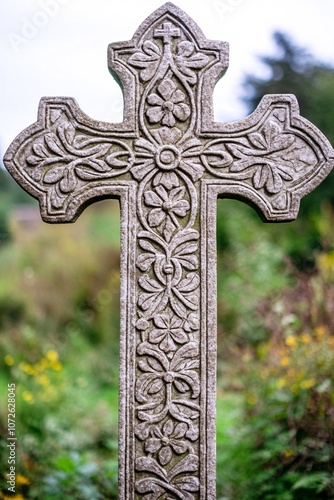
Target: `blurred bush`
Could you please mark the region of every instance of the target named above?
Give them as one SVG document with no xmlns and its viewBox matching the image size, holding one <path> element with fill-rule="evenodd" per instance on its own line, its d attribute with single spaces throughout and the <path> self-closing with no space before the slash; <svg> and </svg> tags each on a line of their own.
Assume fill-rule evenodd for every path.
<svg viewBox="0 0 334 500">
<path fill-rule="evenodd" d="M 51 227 L 39 221 L 25 227 L 23 205 L 19 218 L 13 212 L 7 224 L 11 236 L 0 248 L 0 360 L 0 387 L 1 391 L 0 420 L 1 435 L 0 444 L 0 487 L 5 495 L 8 452 L 6 445 L 7 427 L 7 383 L 16 383 L 17 469 L 20 474 L 17 489 L 22 498 L 44 499 L 81 498 L 117 498 L 117 440 L 119 325 L 119 217 L 117 203 L 107 202 L 93 207 L 74 225 Z"/>
</svg>

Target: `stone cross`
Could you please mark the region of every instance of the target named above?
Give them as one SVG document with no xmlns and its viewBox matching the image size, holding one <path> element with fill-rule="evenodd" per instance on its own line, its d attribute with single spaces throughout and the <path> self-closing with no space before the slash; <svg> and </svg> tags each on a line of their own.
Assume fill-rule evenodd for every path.
<svg viewBox="0 0 334 500">
<path fill-rule="evenodd" d="M 83 113 L 72 98 L 43 98 L 40 103 L 37 122 L 21 133 L 10 146 L 4 158 L 6 167 L 22 187 L 39 200 L 43 220 L 50 223 L 73 222 L 88 205 L 100 199 L 119 198 L 121 208 L 121 302 L 119 446 L 119 499 L 215 499 L 215 494 L 216 275 L 215 225 L 217 197 L 237 198 L 253 206 L 266 221 L 290 221 L 297 216 L 300 198 L 317 186 L 329 172 L 334 162 L 334 152 L 326 138 L 310 123 L 299 115 L 298 103 L 293 95 L 266 95 L 254 113 L 239 122 L 217 123 L 213 121 L 212 98 L 214 86 L 228 67 L 228 43 L 207 40 L 193 20 L 171 3 L 167 3 L 146 19 L 129 42 L 112 43 L 109 47 L 109 68 L 122 87 L 124 95 L 124 122 L 119 124 L 109 124 L 93 120 Z"/>
</svg>

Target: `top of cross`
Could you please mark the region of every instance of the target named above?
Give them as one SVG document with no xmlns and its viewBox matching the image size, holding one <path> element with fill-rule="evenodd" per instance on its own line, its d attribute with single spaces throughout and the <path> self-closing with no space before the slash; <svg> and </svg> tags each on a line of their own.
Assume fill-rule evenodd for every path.
<svg viewBox="0 0 334 500">
<path fill-rule="evenodd" d="M 167 23 L 163 23 L 162 28 L 158 28 L 154 30 L 154 37 L 157 38 L 162 38 L 165 45 L 166 44 L 170 44 L 172 38 L 179 38 L 181 35 L 181 30 L 177 28 L 173 28 L 173 25 L 169 22 L 165 22 Z"/>
<path fill-rule="evenodd" d="M 117 180 L 139 180 L 138 163 L 147 161 L 148 147 L 157 152 L 153 155 L 156 168 L 177 172 L 187 163 L 187 175 L 194 171 L 194 164 L 198 165 L 196 179 L 220 181 L 221 192 L 228 196 L 238 197 L 256 206 L 266 220 L 290 220 L 296 217 L 300 198 L 320 183 L 333 166 L 333 149 L 320 132 L 299 114 L 298 103 L 293 95 L 266 95 L 255 112 L 239 122 L 217 123 L 213 121 L 212 98 L 214 86 L 228 66 L 228 43 L 207 40 L 198 26 L 186 14 L 171 3 L 167 3 L 151 15 L 138 29 L 131 41 L 114 43 L 109 46 L 109 69 L 122 86 L 124 95 L 124 121 L 120 124 L 102 123 L 91 119 L 81 111 L 72 98 L 45 98 L 41 100 L 37 123 L 19 135 L 6 153 L 5 163 L 12 174 L 25 189 L 40 200 L 42 216 L 47 221 L 71 221 L 102 189 L 104 197 L 113 191 L 113 182 Z M 143 140 L 152 145 L 143 148 Z M 194 146 L 187 151 L 186 143 Z M 194 158 L 186 162 L 185 157 Z"/>
</svg>

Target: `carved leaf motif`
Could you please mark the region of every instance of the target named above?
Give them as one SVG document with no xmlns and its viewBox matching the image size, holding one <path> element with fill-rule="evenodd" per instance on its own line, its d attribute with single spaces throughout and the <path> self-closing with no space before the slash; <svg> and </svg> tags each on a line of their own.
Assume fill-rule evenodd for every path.
<svg viewBox="0 0 334 500">
<path fill-rule="evenodd" d="M 198 274 L 193 272 L 187 274 L 185 278 L 181 282 L 176 285 L 172 287 L 173 296 L 173 300 L 171 300 L 171 304 L 176 314 L 183 318 L 186 316 L 186 309 L 182 305 L 194 311 L 198 309 L 199 301 L 198 293 L 193 293 L 198 289 L 200 281 Z"/>
<path fill-rule="evenodd" d="M 196 492 L 199 491 L 199 481 L 197 477 L 193 476 L 189 476 L 187 477 L 183 477 L 175 480 L 174 483 L 177 487 L 184 491 Z"/>
<path fill-rule="evenodd" d="M 59 185 L 60 189 L 63 193 L 68 193 L 73 192 L 77 184 L 77 179 L 74 173 L 73 169 L 67 168 L 64 169 L 62 180 L 61 178 Z"/>
<path fill-rule="evenodd" d="M 289 182 L 294 180 L 295 173 L 304 168 L 308 168 L 315 164 L 317 160 L 314 153 L 311 149 L 302 139 L 284 131 L 282 125 L 270 119 L 263 128 L 262 132 L 253 132 L 247 136 L 250 145 L 236 144 L 226 144 L 226 148 L 237 158 L 229 169 L 230 172 L 242 175 L 242 178 L 252 178 L 253 185 L 255 189 L 260 189 L 264 188 L 270 195 L 279 193 L 284 187 L 284 181 Z"/>
<path fill-rule="evenodd" d="M 195 454 L 190 454 L 178 462 L 167 474 L 154 459 L 141 457 L 136 460 L 136 470 L 144 472 L 150 472 L 156 475 L 154 477 L 142 479 L 136 482 L 136 488 L 137 492 L 142 494 L 147 493 L 152 493 L 144 496 L 148 499 L 158 499 L 165 492 L 176 496 L 185 500 L 194 500 L 194 496 L 187 492 L 197 492 L 199 489 L 199 482 L 197 478 L 193 476 L 184 476 L 176 478 L 181 474 L 198 471 L 198 458 Z M 164 477 L 162 471 L 164 471 Z"/>
<path fill-rule="evenodd" d="M 144 471 L 151 472 L 157 475 L 163 479 L 167 478 L 167 474 L 165 470 L 158 464 L 156 460 L 146 457 L 139 457 L 136 461 L 136 469 L 139 471 Z"/>
<path fill-rule="evenodd" d="M 227 174 L 225 169 L 230 167 L 233 163 L 233 157 L 225 149 L 224 143 L 215 142 L 208 145 L 202 152 L 200 156 L 203 163 L 208 170 L 215 175 L 219 176 L 222 169 L 222 174 Z"/>
<path fill-rule="evenodd" d="M 181 460 L 169 471 L 168 475 L 168 479 L 172 480 L 173 479 L 178 475 L 183 473 L 186 472 L 194 472 L 198 470 L 198 465 L 199 461 L 197 456 L 193 454 L 189 454 L 189 455 L 185 457 Z"/>
<path fill-rule="evenodd" d="M 31 150 L 32 154 L 27 157 L 28 172 L 32 179 L 39 182 L 43 179 L 44 183 L 56 186 L 52 191 L 51 203 L 56 208 L 61 208 L 67 195 L 73 192 L 78 187 L 78 181 L 90 181 L 114 176 L 113 167 L 125 171 L 132 165 L 132 152 L 120 141 L 115 141 L 118 151 L 113 151 L 114 144 L 112 140 L 110 142 L 98 141 L 94 138 L 82 135 L 76 136 L 76 129 L 70 121 L 66 120 L 56 126 L 56 132 L 48 132 L 36 143 L 32 145 Z M 109 156 L 105 157 L 109 150 Z"/>
<path fill-rule="evenodd" d="M 58 156 L 62 157 L 66 155 L 66 152 L 64 151 L 58 138 L 54 133 L 49 133 L 45 135 L 44 139 L 46 144 L 51 152 L 55 153 Z"/>
<path fill-rule="evenodd" d="M 248 137 L 250 143 L 259 149 L 266 149 L 268 146 L 265 139 L 263 135 L 258 132 L 254 132 L 248 135 Z"/>
<path fill-rule="evenodd" d="M 63 165 L 52 168 L 47 171 L 44 177 L 44 182 L 52 184 L 56 183 L 62 179 L 64 175 L 64 171 L 67 164 L 63 164 Z"/>
<path fill-rule="evenodd" d="M 185 279 L 181 281 L 177 287 L 180 292 L 186 292 L 193 291 L 197 289 L 199 285 L 199 278 L 198 274 L 194 273 L 188 273 Z"/>
<path fill-rule="evenodd" d="M 161 57 L 161 52 L 159 46 L 153 42 L 149 40 L 145 40 L 142 47 L 142 51 L 138 51 L 131 55 L 128 61 L 129 64 L 137 68 L 142 68 L 142 71 L 140 73 L 140 77 L 143 82 L 150 80 L 154 75 Z"/>
<path fill-rule="evenodd" d="M 181 41 L 177 47 L 177 54 L 175 58 L 176 65 L 181 72 L 185 77 L 188 82 L 193 85 L 197 82 L 197 75 L 195 71 L 201 69 L 205 67 L 209 61 L 209 57 L 203 53 L 195 52 L 195 47 L 193 43 L 188 41 Z"/>
<path fill-rule="evenodd" d="M 159 392 L 164 386 L 164 384 L 162 380 L 161 379 L 157 379 L 151 384 L 147 392 L 149 393 L 147 394 L 155 394 Z"/>
</svg>

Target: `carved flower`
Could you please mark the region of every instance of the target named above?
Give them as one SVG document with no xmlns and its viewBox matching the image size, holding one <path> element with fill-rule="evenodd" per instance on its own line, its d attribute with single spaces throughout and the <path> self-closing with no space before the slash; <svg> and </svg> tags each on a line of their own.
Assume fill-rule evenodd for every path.
<svg viewBox="0 0 334 500">
<path fill-rule="evenodd" d="M 172 451 L 178 454 L 182 454 L 186 452 L 188 448 L 187 442 L 181 440 L 185 435 L 188 429 L 187 423 L 179 423 L 174 426 L 173 420 L 167 420 L 163 426 L 162 431 L 156 426 L 152 427 L 151 434 L 155 437 L 148 438 L 145 443 L 145 450 L 149 453 L 154 453 L 158 452 L 158 460 L 160 464 L 164 466 L 169 463 L 172 457 Z"/>
<path fill-rule="evenodd" d="M 164 79 L 159 85 L 157 89 L 157 93 L 153 93 L 148 96 L 147 101 L 152 107 L 147 110 L 146 114 L 151 124 L 160 123 L 169 127 L 174 127 L 177 118 L 180 121 L 186 121 L 190 115 L 190 107 L 183 102 L 186 96 L 181 90 L 177 88 L 174 82 L 170 79 Z"/>
<path fill-rule="evenodd" d="M 183 198 L 185 194 L 185 188 L 183 187 L 174 188 L 168 194 L 163 186 L 157 186 L 154 191 L 148 191 L 144 193 L 144 199 L 146 205 L 153 208 L 148 215 L 148 222 L 151 227 L 156 227 L 165 222 L 165 232 L 165 236 L 170 239 L 171 234 L 174 229 L 180 226 L 176 217 L 185 217 L 190 208 L 189 202 Z"/>
<path fill-rule="evenodd" d="M 157 328 L 150 332 L 149 337 L 149 341 L 154 344 L 159 344 L 160 349 L 167 353 L 167 355 L 176 350 L 176 346 L 175 342 L 179 344 L 184 344 L 188 340 L 186 334 L 182 328 L 181 329 L 183 321 L 179 318 L 171 313 L 170 311 L 166 314 L 157 315 L 154 319 L 154 323 Z"/>
<path fill-rule="evenodd" d="M 190 84 L 195 84 L 197 81 L 197 73 L 193 70 L 198 70 L 203 68 L 209 61 L 209 57 L 203 53 L 195 52 L 195 47 L 193 43 L 189 41 L 181 41 L 177 47 L 177 54 L 175 58 L 175 61 L 178 68 L 185 76 L 187 80 Z"/>
<path fill-rule="evenodd" d="M 136 152 L 135 165 L 131 170 L 133 177 L 140 181 L 147 175 L 154 170 L 157 172 L 153 179 L 153 186 L 162 185 L 167 189 L 171 189 L 179 186 L 178 170 L 184 173 L 188 176 L 195 182 L 202 177 L 204 170 L 199 158 L 202 148 L 201 142 L 195 138 L 189 139 L 181 144 L 178 144 L 182 136 L 181 131 L 176 128 L 161 127 L 150 131 L 155 140 L 155 143 L 147 141 L 146 139 L 140 139 L 135 142 L 135 150 Z"/>
</svg>

